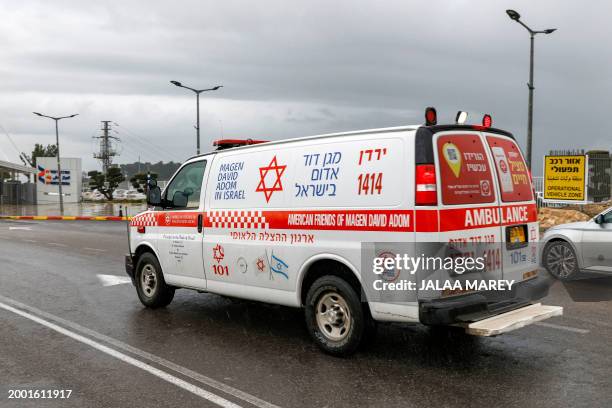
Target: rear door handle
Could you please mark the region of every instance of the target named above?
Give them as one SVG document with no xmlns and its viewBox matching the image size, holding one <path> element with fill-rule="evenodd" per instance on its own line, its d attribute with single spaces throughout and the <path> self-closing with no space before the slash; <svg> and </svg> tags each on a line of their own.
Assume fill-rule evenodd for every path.
<svg viewBox="0 0 612 408">
<path fill-rule="evenodd" d="M 198 215 L 197 224 L 197 230 L 200 234 L 202 232 L 203 226 L 203 215 L 201 214 Z"/>
</svg>

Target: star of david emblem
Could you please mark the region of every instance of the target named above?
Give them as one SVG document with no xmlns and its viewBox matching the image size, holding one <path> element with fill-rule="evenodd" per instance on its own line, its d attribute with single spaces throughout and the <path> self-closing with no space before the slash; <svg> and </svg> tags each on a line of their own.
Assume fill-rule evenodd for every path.
<svg viewBox="0 0 612 408">
<path fill-rule="evenodd" d="M 283 191 L 281 177 L 286 169 L 287 165 L 278 165 L 276 155 L 267 166 L 259 168 L 260 174 L 260 181 L 255 191 L 258 192 L 263 192 L 267 202 L 269 202 L 272 196 L 275 191 Z M 268 177 L 269 172 L 273 177 Z M 269 180 L 273 178 L 273 181 Z"/>
</svg>

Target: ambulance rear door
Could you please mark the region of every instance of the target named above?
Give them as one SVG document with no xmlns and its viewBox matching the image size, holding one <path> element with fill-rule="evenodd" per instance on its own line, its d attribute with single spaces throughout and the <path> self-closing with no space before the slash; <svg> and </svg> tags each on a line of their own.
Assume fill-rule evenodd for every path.
<svg viewBox="0 0 612 408">
<path fill-rule="evenodd" d="M 529 172 L 519 147 L 515 140 L 507 136 L 485 132 L 483 132 L 494 163 L 494 167 L 499 188 L 500 204 L 500 222 L 501 226 L 503 275 L 505 280 L 513 280 L 517 283 L 523 280 L 531 279 L 537 275 L 539 230 L 537 218 L 537 209 L 534 199 L 533 189 Z"/>
<path fill-rule="evenodd" d="M 436 170 L 438 196 L 439 228 L 439 249 L 437 257 L 442 257 L 448 266 L 448 258 L 470 258 L 474 260 L 480 259 L 485 268 L 473 264 L 452 269 L 428 267 L 425 273 L 430 277 L 421 279 L 432 279 L 438 288 L 419 291 L 419 299 L 455 296 L 478 290 L 466 290 L 466 281 L 501 280 L 503 276 L 500 247 L 501 233 L 498 208 L 500 203 L 496 188 L 496 182 L 491 160 L 481 133 L 467 129 L 457 129 L 435 133 L 432 141 Z"/>
</svg>

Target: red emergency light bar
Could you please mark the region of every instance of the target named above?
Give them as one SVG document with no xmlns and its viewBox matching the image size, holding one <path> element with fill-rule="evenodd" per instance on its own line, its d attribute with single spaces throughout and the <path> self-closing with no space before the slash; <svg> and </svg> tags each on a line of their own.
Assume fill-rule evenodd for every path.
<svg viewBox="0 0 612 408">
<path fill-rule="evenodd" d="M 264 140 L 242 139 L 221 139 L 213 141 L 213 146 L 217 146 L 217 150 L 221 150 L 231 148 L 243 146 L 264 143 L 268 141 Z"/>
<path fill-rule="evenodd" d="M 427 107 L 425 111 L 425 126 L 433 126 L 437 125 L 437 113 L 435 107 Z M 481 125 L 466 125 L 471 127 L 475 130 L 485 130 L 492 127 L 492 116 L 489 114 L 484 114 Z M 459 111 L 456 116 L 456 120 L 455 121 L 457 125 L 464 125 L 465 121 L 467 118 L 467 112 Z"/>
<path fill-rule="evenodd" d="M 432 126 L 437 124 L 437 113 L 435 108 L 433 107 L 427 107 L 425 111 L 425 114 L 426 126 Z"/>
</svg>

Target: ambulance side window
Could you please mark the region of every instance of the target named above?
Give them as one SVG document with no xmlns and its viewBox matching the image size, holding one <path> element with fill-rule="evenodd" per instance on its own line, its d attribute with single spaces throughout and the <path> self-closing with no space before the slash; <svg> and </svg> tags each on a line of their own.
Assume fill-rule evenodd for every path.
<svg viewBox="0 0 612 408">
<path fill-rule="evenodd" d="M 206 164 L 206 160 L 190 163 L 181 168 L 180 170 L 172 180 L 166 189 L 164 200 L 169 208 L 180 209 L 196 209 L 199 207 L 204 171 Z"/>
<path fill-rule="evenodd" d="M 467 204 L 490 203 L 495 201 L 495 194 L 491 168 L 484 146 L 480 137 L 474 134 L 441 135 L 437 141 L 439 170 L 441 182 L 442 202 L 447 205 L 458 205 Z"/>
</svg>

